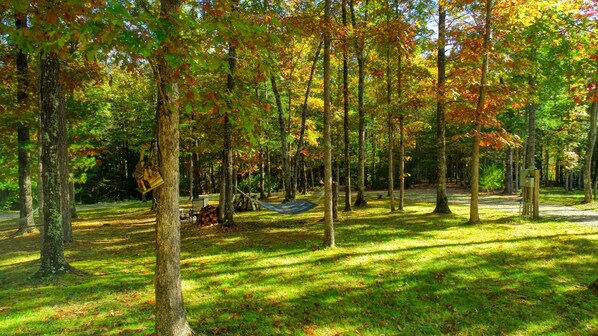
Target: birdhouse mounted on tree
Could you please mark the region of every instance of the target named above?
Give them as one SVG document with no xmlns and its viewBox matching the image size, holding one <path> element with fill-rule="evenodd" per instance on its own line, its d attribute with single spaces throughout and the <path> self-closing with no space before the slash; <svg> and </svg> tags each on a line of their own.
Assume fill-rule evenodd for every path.
<svg viewBox="0 0 598 336">
<path fill-rule="evenodd" d="M 146 146 L 144 146 L 141 151 L 140 156 L 140 160 L 136 166 L 135 172 L 132 175 L 136 180 L 138 187 L 137 189 L 140 193 L 145 194 L 151 191 L 164 184 L 164 182 L 159 171 L 159 168 L 151 163 L 151 154 L 150 159 L 146 161 L 144 157 Z"/>
</svg>

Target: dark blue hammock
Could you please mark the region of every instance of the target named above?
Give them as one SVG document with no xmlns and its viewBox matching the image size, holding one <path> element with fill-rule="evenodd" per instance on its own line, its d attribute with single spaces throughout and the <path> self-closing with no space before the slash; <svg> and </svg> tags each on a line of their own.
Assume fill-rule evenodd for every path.
<svg viewBox="0 0 598 336">
<path fill-rule="evenodd" d="M 247 197 L 251 200 L 257 203 L 265 208 L 278 213 L 283 214 L 299 214 L 311 210 L 318 205 L 314 203 L 306 200 L 301 200 L 293 202 L 286 203 L 280 204 L 274 204 L 257 200 L 251 197 L 243 192 L 237 188 L 239 192 Z"/>
<path fill-rule="evenodd" d="M 265 208 L 282 214 L 299 214 L 310 210 L 317 206 L 315 203 L 305 200 L 301 200 L 293 202 L 286 203 L 280 204 L 274 204 L 256 200 L 256 202 Z"/>
</svg>

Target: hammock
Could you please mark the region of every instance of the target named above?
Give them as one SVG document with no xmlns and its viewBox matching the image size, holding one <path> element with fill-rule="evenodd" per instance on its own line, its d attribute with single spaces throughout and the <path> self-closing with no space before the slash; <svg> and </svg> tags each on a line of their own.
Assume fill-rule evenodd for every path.
<svg viewBox="0 0 598 336">
<path fill-rule="evenodd" d="M 257 203 L 267 209 L 282 214 L 299 214 L 311 210 L 318 205 L 314 203 L 306 200 L 301 200 L 293 202 L 286 203 L 280 204 L 275 204 L 256 200 L 250 197 L 237 188 L 238 191 L 249 198 L 251 200 Z"/>
</svg>

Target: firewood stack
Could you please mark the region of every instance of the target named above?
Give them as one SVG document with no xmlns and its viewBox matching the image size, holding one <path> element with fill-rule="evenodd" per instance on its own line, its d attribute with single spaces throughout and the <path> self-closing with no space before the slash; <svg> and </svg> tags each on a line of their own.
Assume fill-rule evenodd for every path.
<svg viewBox="0 0 598 336">
<path fill-rule="evenodd" d="M 250 199 L 249 197 L 241 193 L 240 197 L 237 197 L 234 202 L 234 207 L 235 211 L 241 212 L 248 211 L 256 211 L 261 210 L 261 208 L 258 203 L 255 202 L 255 196 Z"/>
<path fill-rule="evenodd" d="M 197 220 L 196 224 L 203 226 L 211 225 L 217 223 L 218 219 L 218 208 L 217 208 L 213 206 L 209 205 L 202 208 L 197 216 Z"/>
</svg>

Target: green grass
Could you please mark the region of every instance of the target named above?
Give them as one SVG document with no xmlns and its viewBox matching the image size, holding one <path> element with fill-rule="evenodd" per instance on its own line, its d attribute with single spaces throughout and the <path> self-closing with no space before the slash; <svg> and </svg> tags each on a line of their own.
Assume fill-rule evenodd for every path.
<svg viewBox="0 0 598 336">
<path fill-rule="evenodd" d="M 598 202 L 595 201 L 591 203 L 583 204 L 584 198 L 584 191 L 576 189 L 571 192 L 565 192 L 564 188 L 560 187 L 552 187 L 548 188 L 542 188 L 540 198 L 541 202 L 548 204 L 563 205 L 568 206 L 572 206 L 576 208 L 588 210 L 598 210 Z"/>
<path fill-rule="evenodd" d="M 340 214 L 342 220 L 335 225 L 337 248 L 322 249 L 323 230 L 321 206 L 306 214 L 295 216 L 286 216 L 264 211 L 237 215 L 237 229 L 183 225 L 181 262 L 185 303 L 190 325 L 201 335 L 466 335 L 598 335 L 598 300 L 585 287 L 598 276 L 598 229 L 549 221 L 529 222 L 501 212 L 482 213 L 483 225 L 467 226 L 468 207 L 452 205 L 453 216 L 432 215 L 433 203 L 406 203 L 407 212 L 389 214 L 387 200 L 370 200 L 368 208 Z M 145 204 L 134 203 L 116 208 L 84 211 L 74 225 L 75 242 L 67 245 L 67 258 L 72 266 L 87 273 L 40 280 L 28 279 L 38 269 L 39 235 L 0 240 L 0 335 L 143 335 L 153 333 L 154 221 Z"/>
</svg>

